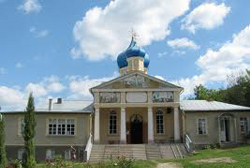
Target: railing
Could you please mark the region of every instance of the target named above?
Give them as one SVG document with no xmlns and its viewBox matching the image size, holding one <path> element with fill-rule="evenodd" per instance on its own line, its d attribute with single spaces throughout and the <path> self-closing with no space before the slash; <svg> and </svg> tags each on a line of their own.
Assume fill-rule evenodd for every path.
<svg viewBox="0 0 250 168">
<path fill-rule="evenodd" d="M 188 135 L 186 134 L 184 137 L 184 144 L 186 148 L 189 153 L 193 153 L 194 151 L 194 146 L 192 141 Z"/>
<path fill-rule="evenodd" d="M 92 149 L 93 144 L 92 135 L 90 134 L 87 144 L 84 151 L 84 161 L 87 161 L 85 162 L 89 161 L 90 157 L 90 156 Z"/>
</svg>

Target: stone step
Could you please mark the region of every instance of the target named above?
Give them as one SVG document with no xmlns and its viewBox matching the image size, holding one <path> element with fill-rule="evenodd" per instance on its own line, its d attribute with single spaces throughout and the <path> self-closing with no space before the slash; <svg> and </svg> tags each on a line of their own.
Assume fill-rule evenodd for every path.
<svg viewBox="0 0 250 168">
<path fill-rule="evenodd" d="M 162 158 L 173 158 L 175 157 L 173 153 L 175 153 L 177 158 L 181 158 L 181 156 L 185 154 L 186 150 L 183 144 L 176 144 L 172 143 L 174 144 L 155 144 L 151 145 L 145 144 L 126 144 L 118 145 L 120 144 L 110 145 L 95 145 L 94 143 L 92 150 L 89 162 L 97 162 L 106 160 L 112 158 L 116 158 L 124 156 L 124 157 L 132 159 L 141 160 L 151 159 L 154 160 Z"/>
</svg>

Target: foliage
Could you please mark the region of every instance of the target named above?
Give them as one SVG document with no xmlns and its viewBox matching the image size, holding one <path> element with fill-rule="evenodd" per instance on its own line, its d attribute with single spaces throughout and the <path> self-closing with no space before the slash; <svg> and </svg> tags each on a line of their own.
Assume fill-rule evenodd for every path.
<svg viewBox="0 0 250 168">
<path fill-rule="evenodd" d="M 133 168 L 134 160 L 132 159 L 126 159 L 126 157 L 122 156 L 123 157 L 119 157 L 116 159 L 111 159 L 111 162 L 105 167 L 110 168 Z"/>
<path fill-rule="evenodd" d="M 220 90 L 209 89 L 202 85 L 196 86 L 194 89 L 194 99 L 198 100 L 219 101 L 228 103 L 241 105 L 246 106 L 250 106 L 250 70 L 246 70 L 246 74 L 238 76 L 232 75 L 228 77 L 228 85 L 227 89 L 218 89 Z"/>
<path fill-rule="evenodd" d="M 43 167 L 46 168 L 69 168 L 73 167 L 73 164 L 70 162 L 65 162 L 62 157 L 61 155 L 57 156 L 56 156 L 54 160 L 54 162 L 50 162 L 50 161 L 46 163 L 47 164 Z"/>
<path fill-rule="evenodd" d="M 11 161 L 9 166 L 5 167 L 8 168 L 22 168 L 22 165 L 20 160 L 16 159 L 12 161 Z"/>
<path fill-rule="evenodd" d="M 35 136 L 35 128 L 36 124 L 35 113 L 34 99 L 32 93 L 31 93 L 29 97 L 25 115 L 24 120 L 25 124 L 24 129 L 24 133 L 23 137 L 24 139 L 24 146 L 25 150 L 23 158 L 23 167 L 26 168 L 32 168 L 36 167 L 35 154 L 34 138 Z"/>
<path fill-rule="evenodd" d="M 5 123 L 4 118 L 0 113 L 0 168 L 4 168 L 7 164 L 6 154 L 5 143 Z"/>
</svg>

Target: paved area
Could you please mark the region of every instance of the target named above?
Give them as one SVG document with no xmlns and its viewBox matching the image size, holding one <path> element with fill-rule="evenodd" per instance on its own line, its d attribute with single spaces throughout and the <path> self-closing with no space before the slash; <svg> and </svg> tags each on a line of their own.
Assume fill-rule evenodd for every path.
<svg viewBox="0 0 250 168">
<path fill-rule="evenodd" d="M 157 168 L 181 168 L 183 167 L 178 164 L 174 163 L 161 163 L 157 165 Z"/>
</svg>

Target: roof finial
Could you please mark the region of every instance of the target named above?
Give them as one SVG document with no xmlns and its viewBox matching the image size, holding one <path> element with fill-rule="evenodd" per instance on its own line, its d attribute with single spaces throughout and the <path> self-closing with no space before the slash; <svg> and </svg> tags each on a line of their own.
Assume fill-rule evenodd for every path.
<svg viewBox="0 0 250 168">
<path fill-rule="evenodd" d="M 132 38 L 136 43 L 138 36 L 138 35 L 134 29 L 135 28 L 132 28 L 131 33 Z"/>
</svg>

